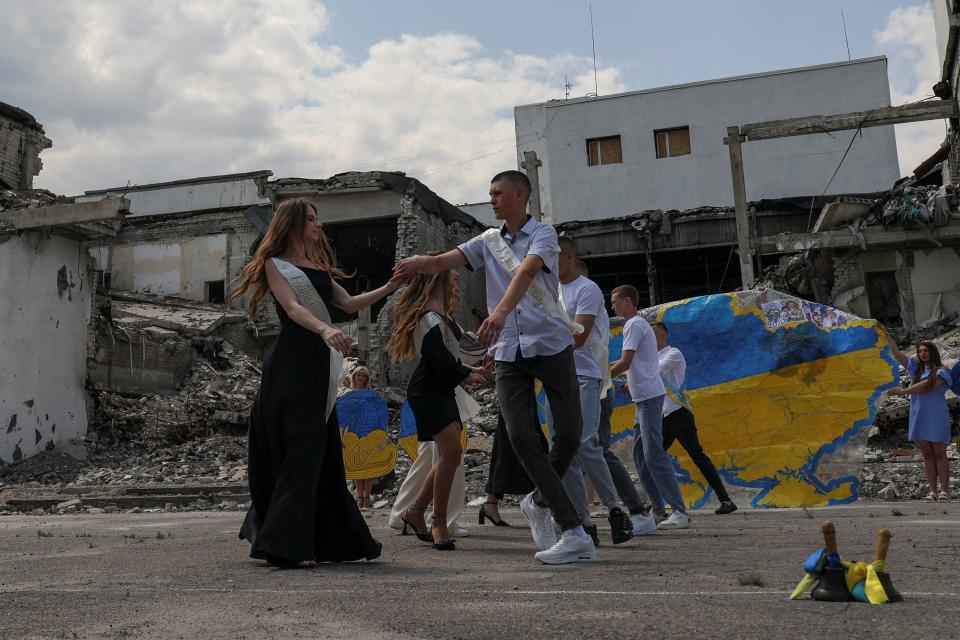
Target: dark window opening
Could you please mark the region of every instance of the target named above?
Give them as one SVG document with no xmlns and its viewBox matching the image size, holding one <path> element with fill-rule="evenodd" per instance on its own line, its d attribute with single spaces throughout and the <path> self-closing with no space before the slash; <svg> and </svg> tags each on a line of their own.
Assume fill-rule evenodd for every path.
<svg viewBox="0 0 960 640">
<path fill-rule="evenodd" d="M 879 272 L 865 272 L 865 282 L 868 300 L 869 311 L 872 318 L 884 324 L 898 326 L 902 324 L 898 285 L 895 271 L 883 271 Z"/>
<path fill-rule="evenodd" d="M 386 284 L 392 275 L 394 265 L 397 239 L 397 218 L 341 224 L 324 224 L 324 231 L 336 254 L 338 264 L 350 277 L 338 281 L 350 295 L 354 295 L 378 288 Z M 331 318 L 334 322 L 341 323 L 356 318 L 358 314 L 348 314 L 330 305 Z M 374 304 L 371 310 L 371 319 L 375 320 L 386 303 L 385 299 Z"/>
<path fill-rule="evenodd" d="M 689 127 L 675 128 L 655 131 L 656 150 L 657 158 L 664 158 L 691 154 L 691 148 Z"/>
<path fill-rule="evenodd" d="M 613 136 L 586 140 L 586 145 L 588 165 L 593 166 L 607 164 L 622 163 L 622 154 L 621 139 L 619 135 Z"/>
<path fill-rule="evenodd" d="M 700 249 L 670 251 L 654 253 L 656 299 L 658 304 L 704 295 L 732 292 L 741 286 L 741 277 L 738 258 L 729 247 L 711 247 Z M 651 306 L 646 253 L 636 253 L 617 256 L 596 258 L 584 257 L 589 273 L 588 277 L 597 283 L 606 296 L 609 312 L 609 294 L 617 285 L 630 284 L 637 288 L 640 298 L 638 307 L 643 308 Z M 765 256 L 775 264 L 776 257 Z"/>
<path fill-rule="evenodd" d="M 205 300 L 209 303 L 221 304 L 225 303 L 225 281 L 223 280 L 205 282 Z"/>
</svg>

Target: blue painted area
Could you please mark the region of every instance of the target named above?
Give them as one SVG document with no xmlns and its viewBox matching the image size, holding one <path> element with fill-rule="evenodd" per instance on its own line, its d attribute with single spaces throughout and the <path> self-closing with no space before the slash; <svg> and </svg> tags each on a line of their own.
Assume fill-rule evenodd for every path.
<svg viewBox="0 0 960 640">
<path fill-rule="evenodd" d="M 402 438 L 417 435 L 416 423 L 414 415 L 408 401 L 405 400 L 401 409 L 401 426 L 399 434 L 399 438 Z"/>
<path fill-rule="evenodd" d="M 389 422 L 387 403 L 381 394 L 371 389 L 356 389 L 348 392 L 338 398 L 336 402 L 337 417 L 341 428 L 362 437 L 376 430 L 386 430 Z"/>
<path fill-rule="evenodd" d="M 667 309 L 662 318 L 670 330 L 672 344 L 683 352 L 687 362 L 686 390 L 700 389 L 821 359 L 875 347 L 877 338 L 876 329 L 861 327 L 840 327 L 824 330 L 810 322 L 782 327 L 770 332 L 760 317 L 752 313 L 735 315 L 731 304 L 735 298 L 727 294 L 697 297 Z"/>
</svg>

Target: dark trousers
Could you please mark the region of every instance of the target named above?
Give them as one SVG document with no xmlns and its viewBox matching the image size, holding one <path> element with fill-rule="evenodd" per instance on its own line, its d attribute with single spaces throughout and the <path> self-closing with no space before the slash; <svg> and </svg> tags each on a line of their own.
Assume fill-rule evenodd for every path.
<svg viewBox="0 0 960 640">
<path fill-rule="evenodd" d="M 490 457 L 488 479 L 485 490 L 488 495 L 493 495 L 502 500 L 504 494 L 524 495 L 532 491 L 536 488 L 519 461 L 510 442 L 502 412 L 498 416 L 498 422 Z M 529 427 L 532 433 L 538 437 L 541 448 L 545 455 L 549 450 L 547 442 L 542 430 L 539 418 L 535 415 Z"/>
<path fill-rule="evenodd" d="M 635 485 L 626 468 L 616 454 L 610 450 L 611 430 L 611 420 L 613 408 L 613 392 L 609 390 L 607 394 L 601 401 L 601 411 L 598 435 L 601 448 L 616 489 L 621 501 L 628 509 L 631 515 L 639 514 L 645 512 L 645 507 Z"/>
<path fill-rule="evenodd" d="M 722 481 L 712 461 L 703 450 L 699 442 L 694 415 L 688 409 L 681 407 L 663 418 L 663 426 L 662 430 L 664 450 L 669 449 L 674 440 L 678 440 L 702 474 L 721 502 L 729 502 L 730 498 Z"/>
<path fill-rule="evenodd" d="M 555 355 L 524 358 L 518 356 L 515 362 L 496 361 L 496 384 L 501 408 L 510 442 L 522 466 L 536 487 L 534 499 L 538 504 L 546 503 L 563 532 L 578 526 L 582 523 L 561 481 L 579 447 L 582 425 L 579 397 L 579 386 L 575 371 L 572 346 Z M 536 418 L 535 379 L 542 383 L 555 420 L 553 445 L 548 454 L 543 451 L 540 437 L 530 429 L 531 422 Z"/>
</svg>

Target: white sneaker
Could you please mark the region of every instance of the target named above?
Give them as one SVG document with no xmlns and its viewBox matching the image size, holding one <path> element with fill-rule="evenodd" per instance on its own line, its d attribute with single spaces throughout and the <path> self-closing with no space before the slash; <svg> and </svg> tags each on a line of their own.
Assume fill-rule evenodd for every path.
<svg viewBox="0 0 960 640">
<path fill-rule="evenodd" d="M 456 525 L 449 530 L 449 536 L 456 538 L 465 538 L 470 536 L 469 530 L 463 528 L 458 525 Z"/>
<path fill-rule="evenodd" d="M 553 526 L 550 510 L 545 507 L 540 507 L 533 502 L 533 492 L 524 497 L 520 504 L 521 513 L 528 522 L 535 544 L 542 550 L 548 550 L 557 544 L 557 536 Z"/>
<path fill-rule="evenodd" d="M 654 517 L 651 513 L 645 516 L 641 514 L 630 515 L 631 521 L 633 525 L 633 536 L 639 536 L 648 535 L 657 531 L 657 525 Z"/>
<path fill-rule="evenodd" d="M 659 523 L 658 528 L 667 529 L 681 529 L 690 527 L 691 519 L 689 515 L 685 513 L 677 511 L 673 511 L 667 519 Z"/>
<path fill-rule="evenodd" d="M 536 553 L 534 557 L 544 564 L 563 564 L 596 560 L 597 556 L 596 550 L 590 538 L 583 538 L 567 530 L 562 535 L 559 541 L 548 549 Z"/>
</svg>

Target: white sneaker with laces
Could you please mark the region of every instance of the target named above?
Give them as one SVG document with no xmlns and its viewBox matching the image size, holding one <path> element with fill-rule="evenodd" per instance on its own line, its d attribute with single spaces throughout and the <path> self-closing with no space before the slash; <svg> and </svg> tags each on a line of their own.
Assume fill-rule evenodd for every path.
<svg viewBox="0 0 960 640">
<path fill-rule="evenodd" d="M 638 514 L 629 516 L 633 525 L 633 536 L 639 536 L 648 535 L 656 532 L 657 526 L 654 516 L 651 514 L 646 515 Z"/>
<path fill-rule="evenodd" d="M 571 531 L 565 531 L 559 541 L 548 549 L 536 553 L 534 557 L 544 564 L 564 564 L 597 560 L 596 550 L 589 536 L 585 538 L 575 534 Z"/>
<path fill-rule="evenodd" d="M 665 529 L 680 529 L 689 528 L 691 523 L 691 519 L 689 515 L 683 512 L 675 511 L 666 519 L 659 523 L 658 528 Z"/>
<path fill-rule="evenodd" d="M 533 502 L 533 492 L 524 497 L 520 504 L 521 513 L 528 522 L 535 544 L 542 550 L 547 550 L 557 544 L 557 535 L 554 529 L 550 510 L 545 507 L 540 507 Z"/>
</svg>

